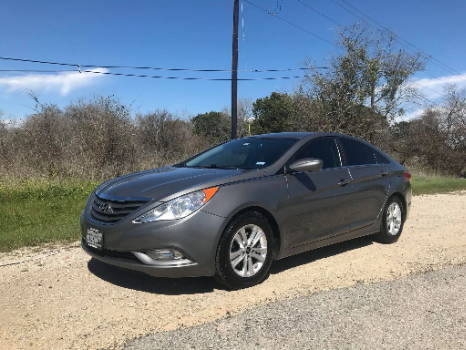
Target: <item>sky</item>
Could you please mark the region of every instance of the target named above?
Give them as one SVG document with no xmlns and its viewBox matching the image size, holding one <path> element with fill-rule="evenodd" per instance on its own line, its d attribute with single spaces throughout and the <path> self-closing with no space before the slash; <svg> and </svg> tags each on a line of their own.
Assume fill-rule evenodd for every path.
<svg viewBox="0 0 466 350">
<path fill-rule="evenodd" d="M 121 65 L 205 69 L 231 69 L 232 0 L 101 0 L 75 2 L 59 0 L 2 0 L 0 4 L 0 56 L 95 65 L 94 71 L 143 74 L 186 77 L 229 78 L 229 72 L 136 71 L 127 69 L 104 69 L 101 65 Z M 182 117 L 186 117 L 212 110 L 221 110 L 230 105 L 230 81 L 152 79 L 113 76 L 72 71 L 56 73 L 0 72 L 0 111 L 3 119 L 20 119 L 34 111 L 35 103 L 31 97 L 31 92 L 43 103 L 51 103 L 63 107 L 71 103 L 100 96 L 115 96 L 123 103 L 130 105 L 133 112 L 144 113 L 159 109 L 165 109 Z M 251 78 L 302 75 L 303 71 L 290 71 L 277 73 L 246 72 L 255 69 L 281 69 L 302 67 L 308 59 L 315 64 L 324 66 L 339 52 L 334 45 L 340 28 L 362 20 L 338 5 L 338 0 L 248 0 L 266 9 L 267 13 L 241 0 L 239 44 L 239 78 Z M 425 70 L 416 74 L 411 83 L 432 100 L 438 100 L 444 88 L 451 82 L 466 88 L 466 2 L 462 0 L 400 0 L 384 1 L 362 0 L 343 0 L 361 10 L 435 59 L 428 63 Z M 251 100 L 268 95 L 273 91 L 291 92 L 299 85 L 300 79 L 241 81 L 238 88 L 238 97 Z M 0 69 L 26 69 L 59 70 L 77 68 L 6 61 L 0 59 Z M 409 106 L 408 117 L 416 116 L 422 106 Z M 303 6 L 300 1 L 318 10 L 321 15 Z M 404 48 L 413 51 L 412 47 L 400 44 Z M 288 23 L 278 19 L 273 14 L 285 19 Z"/>
</svg>

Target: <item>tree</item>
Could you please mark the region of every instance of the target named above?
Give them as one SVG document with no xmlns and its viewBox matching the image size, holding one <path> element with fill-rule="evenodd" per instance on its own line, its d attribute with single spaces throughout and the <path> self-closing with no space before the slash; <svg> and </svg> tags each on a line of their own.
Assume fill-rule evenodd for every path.
<svg viewBox="0 0 466 350">
<path fill-rule="evenodd" d="M 199 114 L 192 119 L 193 129 L 194 134 L 200 136 L 207 138 L 209 142 L 216 143 L 223 142 L 229 139 L 230 133 L 230 119 L 225 113 L 212 111 L 207 113 Z"/>
<path fill-rule="evenodd" d="M 402 150 L 404 150 L 404 157 L 408 159 L 418 159 L 422 165 L 439 172 L 462 176 L 466 176 L 466 91 L 458 91 L 452 88 L 447 94 L 442 104 L 436 108 L 427 109 L 419 118 L 412 121 L 405 128 L 403 137 Z"/>
<path fill-rule="evenodd" d="M 245 98 L 241 98 L 238 102 L 238 137 L 243 137 L 251 135 L 251 126 L 253 119 L 254 121 L 252 109 L 253 108 L 253 104 L 252 100 Z"/>
<path fill-rule="evenodd" d="M 253 104 L 253 114 L 255 118 L 252 124 L 252 131 L 254 134 L 278 132 L 289 130 L 294 113 L 293 99 L 287 94 L 273 92 L 270 96 L 258 99 Z"/>
<path fill-rule="evenodd" d="M 313 115 L 309 117 L 316 119 L 321 129 L 347 133 L 362 137 L 374 143 L 374 134 L 384 133 L 387 129 L 388 123 L 403 113 L 402 103 L 415 97 L 413 89 L 409 88 L 406 82 L 413 74 L 423 68 L 423 57 L 419 54 L 410 54 L 403 50 L 394 48 L 394 38 L 385 32 L 371 33 L 357 26 L 353 26 L 341 33 L 340 45 L 344 53 L 332 61 L 329 69 L 325 72 L 315 70 L 304 83 L 304 91 L 314 103 Z"/>
<path fill-rule="evenodd" d="M 412 159 L 413 151 L 412 153 L 413 148 L 411 134 L 412 134 L 411 129 L 413 124 L 412 121 L 400 121 L 390 126 L 390 150 L 396 154 L 399 161 L 403 166 L 411 157 Z"/>
<path fill-rule="evenodd" d="M 183 120 L 176 118 L 167 111 L 162 110 L 142 115 L 138 115 L 136 118 L 137 123 L 136 134 L 139 141 L 139 146 L 147 152 L 138 156 L 146 159 L 147 164 L 152 164 L 154 159 L 159 163 L 164 163 L 176 161 L 185 154 L 193 151 L 193 147 L 197 150 L 196 140 L 192 140 L 191 127 L 189 121 Z M 195 142 L 188 143 L 185 141 L 188 139 Z"/>
<path fill-rule="evenodd" d="M 115 174 L 119 175 L 134 170 L 136 158 L 136 151 L 134 141 L 134 136 L 135 131 L 129 108 L 113 97 L 98 97 L 88 102 L 81 101 L 66 107 L 65 112 L 66 125 L 73 130 L 70 142 L 74 145 L 67 148 L 73 150 L 74 166 L 79 172 L 92 174 L 96 177 L 107 177 Z"/>
<path fill-rule="evenodd" d="M 47 105 L 41 104 L 38 111 L 27 119 L 22 126 L 23 137 L 21 142 L 24 148 L 28 149 L 30 160 L 30 166 L 40 169 L 49 176 L 56 176 L 60 171 L 61 163 L 62 159 L 67 157 L 66 150 L 66 146 L 70 141 L 70 135 L 67 131 L 66 121 L 62 111 L 56 105 Z"/>
<path fill-rule="evenodd" d="M 237 111 L 237 115 L 238 119 L 237 122 L 237 131 L 238 137 L 245 137 L 250 135 L 250 129 L 249 125 L 253 119 L 252 116 L 252 100 L 245 98 L 241 98 L 238 100 Z M 224 107 L 222 112 L 229 120 L 231 126 L 231 113 L 229 107 Z"/>
</svg>

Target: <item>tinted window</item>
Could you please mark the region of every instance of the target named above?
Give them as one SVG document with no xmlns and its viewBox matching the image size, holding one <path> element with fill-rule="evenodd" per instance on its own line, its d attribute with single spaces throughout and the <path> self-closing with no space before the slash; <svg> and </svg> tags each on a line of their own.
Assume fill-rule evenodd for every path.
<svg viewBox="0 0 466 350">
<path fill-rule="evenodd" d="M 376 158 L 374 150 L 370 147 L 358 141 L 352 139 L 346 138 L 341 138 L 340 140 L 343 146 L 345 153 L 346 161 L 346 165 L 355 165 L 376 164 Z"/>
<path fill-rule="evenodd" d="M 177 166 L 211 168 L 229 168 L 252 169 L 265 167 L 272 164 L 280 158 L 297 140 L 290 138 L 264 138 L 252 137 L 254 138 L 237 139 L 215 147 Z"/>
<path fill-rule="evenodd" d="M 323 160 L 323 168 L 329 168 L 336 167 L 340 166 L 340 163 L 337 149 L 333 138 L 330 138 L 321 138 L 311 141 L 300 149 L 293 158 L 293 160 L 296 160 L 304 158 L 315 158 Z"/>
<path fill-rule="evenodd" d="M 385 156 L 380 153 L 376 151 L 374 151 L 375 156 L 376 158 L 376 162 L 379 164 L 386 164 L 391 162 L 385 157 Z"/>
</svg>

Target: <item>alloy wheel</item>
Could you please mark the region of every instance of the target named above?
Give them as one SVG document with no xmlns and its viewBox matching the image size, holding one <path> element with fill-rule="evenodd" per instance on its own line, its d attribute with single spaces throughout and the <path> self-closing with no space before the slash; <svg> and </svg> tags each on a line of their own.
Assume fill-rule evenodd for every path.
<svg viewBox="0 0 466 350">
<path fill-rule="evenodd" d="M 399 232 L 401 227 L 402 219 L 402 212 L 400 206 L 397 202 L 392 202 L 387 209 L 387 213 L 386 222 L 387 232 L 391 235 L 396 236 Z"/>
<path fill-rule="evenodd" d="M 230 245 L 230 263 L 233 270 L 239 277 L 251 277 L 257 274 L 263 266 L 267 256 L 267 238 L 265 232 L 258 226 L 251 223 L 240 228 L 234 235 Z"/>
</svg>

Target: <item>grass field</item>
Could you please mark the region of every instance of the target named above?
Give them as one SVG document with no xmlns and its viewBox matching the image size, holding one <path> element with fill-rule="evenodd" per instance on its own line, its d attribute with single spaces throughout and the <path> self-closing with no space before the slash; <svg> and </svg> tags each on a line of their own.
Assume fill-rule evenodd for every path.
<svg viewBox="0 0 466 350">
<path fill-rule="evenodd" d="M 411 181 L 414 195 L 429 194 L 450 192 L 462 190 L 466 190 L 466 179 L 460 178 L 447 177 L 435 176 L 413 176 Z"/>
<path fill-rule="evenodd" d="M 48 242 L 73 241 L 79 237 L 79 214 L 84 207 L 89 194 L 95 187 L 96 183 L 72 181 L 56 182 L 39 181 L 41 182 L 11 183 L 0 182 L 0 251 L 7 251 L 25 246 L 33 246 Z"/>
<path fill-rule="evenodd" d="M 44 243 L 73 241 L 79 239 L 79 214 L 84 207 L 88 196 L 92 190 L 96 187 L 97 183 L 78 181 L 67 181 L 55 182 L 45 181 L 23 182 L 19 183 L 10 181 L 4 181 L 0 180 L 0 251 L 8 251 L 25 246 L 34 246 Z M 412 182 L 414 195 L 429 194 L 462 190 L 466 190 L 466 179 L 443 177 L 414 176 Z"/>
</svg>

